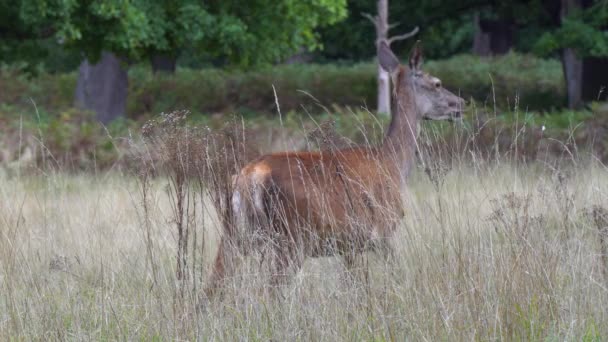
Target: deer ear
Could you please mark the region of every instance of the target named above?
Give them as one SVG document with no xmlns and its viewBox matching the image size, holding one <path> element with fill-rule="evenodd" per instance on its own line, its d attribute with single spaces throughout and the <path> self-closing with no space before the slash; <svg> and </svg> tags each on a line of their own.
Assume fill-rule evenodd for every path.
<svg viewBox="0 0 608 342">
<path fill-rule="evenodd" d="M 411 70 L 419 70 L 421 67 L 423 59 L 422 56 L 422 49 L 419 39 L 415 44 L 410 57 L 409 62 L 409 66 Z"/>
<path fill-rule="evenodd" d="M 387 72 L 391 74 L 395 73 L 398 69 L 400 63 L 397 57 L 395 56 L 386 42 L 382 41 L 378 47 L 378 58 L 380 66 Z"/>
</svg>

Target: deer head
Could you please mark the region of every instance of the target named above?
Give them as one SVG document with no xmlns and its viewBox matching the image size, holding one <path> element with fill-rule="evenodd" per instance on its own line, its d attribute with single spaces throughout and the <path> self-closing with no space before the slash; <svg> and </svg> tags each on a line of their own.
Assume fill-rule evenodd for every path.
<svg viewBox="0 0 608 342">
<path fill-rule="evenodd" d="M 402 67 L 398 59 L 393 53 L 385 42 L 381 42 L 379 48 L 378 56 L 381 67 L 390 74 L 394 87 L 394 95 L 399 105 L 409 102 L 415 106 L 417 114 L 420 118 L 428 120 L 452 120 L 461 118 L 465 101 L 443 87 L 440 79 L 422 71 L 422 50 L 419 42 L 416 43 L 409 60 L 409 68 Z"/>
</svg>

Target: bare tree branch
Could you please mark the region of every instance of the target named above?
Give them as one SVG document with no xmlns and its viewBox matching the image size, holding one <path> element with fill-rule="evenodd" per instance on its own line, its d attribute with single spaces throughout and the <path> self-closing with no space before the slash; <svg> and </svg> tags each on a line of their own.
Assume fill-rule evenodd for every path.
<svg viewBox="0 0 608 342">
<path fill-rule="evenodd" d="M 376 26 L 378 25 L 378 18 L 377 16 L 373 16 L 368 13 L 361 13 L 361 15 L 369 20 Z"/>
<path fill-rule="evenodd" d="M 407 39 L 413 36 L 418 33 L 419 29 L 419 28 L 417 25 L 413 30 L 408 33 L 407 33 L 400 35 L 394 36 L 388 39 L 387 41 L 389 46 L 394 42 L 397 41 L 399 41 Z"/>
<path fill-rule="evenodd" d="M 390 30 L 400 25 L 399 21 L 388 25 L 388 29 Z"/>
</svg>

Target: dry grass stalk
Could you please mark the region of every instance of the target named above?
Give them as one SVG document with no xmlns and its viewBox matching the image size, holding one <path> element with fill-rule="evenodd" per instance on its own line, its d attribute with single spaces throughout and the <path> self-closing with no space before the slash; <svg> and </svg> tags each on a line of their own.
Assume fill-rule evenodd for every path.
<svg viewBox="0 0 608 342">
<path fill-rule="evenodd" d="M 150 177 L 157 175 L 165 175 L 169 181 L 169 193 L 172 205 L 173 219 L 177 235 L 176 276 L 178 280 L 188 279 L 189 246 L 197 246 L 197 241 L 190 241 L 191 234 L 197 232 L 192 223 L 196 221 L 196 203 L 207 203 L 207 198 L 210 198 L 224 225 L 230 226 L 231 209 L 227 195 L 231 190 L 231 177 L 244 163 L 258 155 L 254 145 L 247 135 L 240 122 L 233 120 L 223 130 L 215 132 L 206 127 L 187 125 L 188 111 L 179 111 L 161 115 L 159 119 L 150 121 L 142 127 L 143 148 L 136 149 L 135 156 L 138 161 L 139 172 L 145 204 L 147 192 L 146 188 L 150 186 Z M 194 276 L 197 266 L 193 264 L 190 268 L 190 273 Z M 209 208 L 200 208 L 200 214 Z M 197 258 L 194 251 L 191 258 Z"/>
</svg>

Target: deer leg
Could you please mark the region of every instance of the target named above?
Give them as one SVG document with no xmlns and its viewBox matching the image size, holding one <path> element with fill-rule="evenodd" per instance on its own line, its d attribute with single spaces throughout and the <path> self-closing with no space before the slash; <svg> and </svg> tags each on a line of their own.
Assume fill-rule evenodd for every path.
<svg viewBox="0 0 608 342">
<path fill-rule="evenodd" d="M 209 279 L 208 284 L 204 291 L 206 296 L 209 298 L 213 296 L 221 286 L 224 280 L 226 268 L 225 270 L 225 243 L 223 237 L 220 242 L 214 263 L 212 268 L 212 272 Z"/>
<path fill-rule="evenodd" d="M 337 245 L 338 251 L 343 261 L 345 268 L 346 272 L 343 273 L 342 281 L 347 285 L 351 285 L 355 282 L 359 275 L 358 274 L 359 257 L 361 252 L 357 250 L 356 245 L 350 242 L 345 243 L 340 243 Z"/>
<path fill-rule="evenodd" d="M 301 241 L 290 235 L 285 231 L 275 236 L 270 253 L 272 256 L 270 271 L 270 282 L 273 294 L 284 300 L 281 289 L 285 285 L 289 284 L 291 276 L 299 271 L 302 266 L 305 256 Z"/>
<path fill-rule="evenodd" d="M 385 237 L 380 240 L 379 249 L 378 247 L 381 256 L 386 263 L 390 263 L 394 261 L 396 256 L 395 249 L 391 242 L 389 237 Z"/>
<path fill-rule="evenodd" d="M 366 250 L 372 250 L 376 255 L 380 256 L 385 263 L 391 263 L 395 258 L 395 250 L 393 245 L 391 242 L 391 234 L 382 234 L 381 236 L 369 241 L 371 243 L 367 246 Z"/>
<path fill-rule="evenodd" d="M 394 244 L 392 243 L 393 239 L 392 238 L 394 235 L 397 228 L 397 222 L 392 222 L 388 225 L 388 229 L 384 230 L 381 235 L 377 242 L 377 250 L 385 263 L 390 264 L 396 260 L 396 253 Z"/>
<path fill-rule="evenodd" d="M 274 264 L 272 268 L 271 279 L 271 283 L 275 288 L 279 286 L 287 283 L 288 276 L 290 263 L 290 258 L 287 252 L 281 248 L 275 251 L 274 260 Z"/>
<path fill-rule="evenodd" d="M 283 240 L 276 245 L 274 252 L 274 264 L 272 269 L 271 280 L 273 286 L 286 285 L 289 281 L 289 277 L 290 275 L 298 272 L 302 265 L 302 259 L 297 250 L 295 243 L 292 241 L 287 241 Z"/>
<path fill-rule="evenodd" d="M 207 286 L 204 292 L 207 297 L 212 297 L 224 284 L 226 277 L 232 275 L 236 266 L 237 257 L 235 248 L 227 238 L 222 237 L 214 262 Z"/>
</svg>

